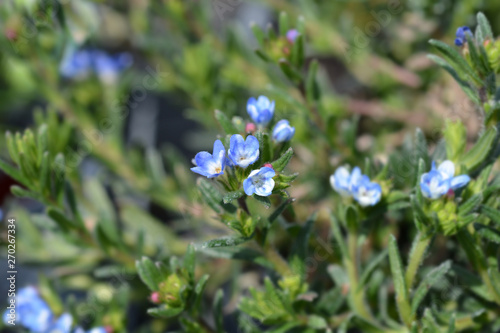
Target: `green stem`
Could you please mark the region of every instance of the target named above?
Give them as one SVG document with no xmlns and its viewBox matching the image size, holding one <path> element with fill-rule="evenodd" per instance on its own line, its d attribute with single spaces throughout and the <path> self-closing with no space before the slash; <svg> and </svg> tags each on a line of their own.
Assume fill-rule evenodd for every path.
<svg viewBox="0 0 500 333">
<path fill-rule="evenodd" d="M 372 321 L 373 317 L 365 301 L 364 292 L 364 288 L 359 288 L 358 256 L 357 242 L 358 238 L 357 233 L 351 230 L 348 235 L 348 256 L 344 260 L 344 265 L 346 268 L 349 279 L 349 293 L 350 301 L 355 312 L 360 316 L 368 321 Z"/>
<path fill-rule="evenodd" d="M 410 256 L 408 264 L 405 275 L 405 280 L 407 289 L 410 293 L 414 281 L 417 274 L 418 269 L 423 260 L 423 258 L 430 243 L 432 236 L 423 236 L 420 232 L 416 237 L 411 249 Z"/>
</svg>

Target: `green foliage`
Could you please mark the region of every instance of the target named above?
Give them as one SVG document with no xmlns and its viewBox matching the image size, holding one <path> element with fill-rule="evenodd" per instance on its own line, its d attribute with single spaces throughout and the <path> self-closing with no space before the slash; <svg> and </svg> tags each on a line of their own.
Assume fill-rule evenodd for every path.
<svg viewBox="0 0 500 333">
<path fill-rule="evenodd" d="M 500 70 L 500 41 L 495 35 L 499 27 L 492 4 L 482 4 L 486 14 L 477 13 L 474 34 L 465 34 L 461 47 L 447 43 L 456 28 L 473 19 L 472 1 L 453 7 L 446 1 L 423 1 L 399 8 L 373 1 L 266 2 L 275 25 L 250 24 L 251 40 L 243 32 L 247 23 L 230 20 L 253 6 L 235 1 L 184 2 L 179 0 L 127 2 L 85 1 L 70 4 L 29 1 L 8 2 L 0 10 L 2 56 L 0 60 L 1 111 L 6 113 L 41 105 L 28 128 L 6 131 L 0 169 L 15 182 L 10 189 L 15 198 L 5 201 L 6 216 L 19 219 L 19 258 L 23 265 L 51 266 L 49 278 L 41 278 L 38 289 L 56 316 L 65 312 L 68 303 L 76 324 L 84 320 L 78 313 L 87 307 L 96 309 L 93 324 L 110 327 L 114 332 L 236 332 L 235 321 L 240 332 L 364 332 L 368 333 L 495 332 L 500 328 L 500 274 L 498 263 L 500 236 L 499 166 L 500 90 L 497 81 Z M 198 123 L 197 133 L 180 130 L 183 148 L 142 146 L 122 135 L 131 132 L 127 114 L 144 114 L 143 100 L 162 96 L 185 109 L 182 116 Z M 209 150 L 215 138 L 222 140 L 228 158 L 232 134 L 259 140 L 259 158 L 246 168 L 227 160 L 220 176 L 195 178 L 183 149 Z M 70 47 L 97 49 L 108 45 L 131 51 L 135 65 L 111 78 L 94 70 L 86 76 L 65 77 L 60 69 Z M 380 189 L 380 198 L 372 206 L 353 195 L 337 195 L 330 185 L 340 186 L 328 177 L 340 166 L 358 166 Z M 269 124 L 254 124 L 245 109 L 248 97 L 265 95 L 276 104 Z M 252 172 L 270 166 L 275 172 L 271 195 L 246 194 L 244 184 Z M 294 128 L 294 138 L 280 143 L 272 129 L 280 119 L 287 119 Z M 56 288 L 86 290 L 89 300 L 62 300 Z M 126 327 L 131 308 L 151 315 L 140 327 Z M 427 187 L 447 189 L 431 198 L 422 184 L 431 172 L 436 178 Z M 444 180 L 446 171 L 430 169 L 448 160 L 454 163 L 454 175 Z M 427 56 L 448 74 L 423 61 L 419 55 L 430 50 L 439 53 Z M 40 202 L 45 207 L 29 214 L 22 207 L 32 206 L 26 198 Z M 360 184 L 351 179 L 345 179 L 349 194 Z M 457 186 L 451 184 L 459 174 L 470 178 Z M 358 192 L 367 197 L 373 189 L 361 188 Z M 456 92 L 454 79 L 465 95 Z M 288 34 L 292 28 L 298 32 L 292 39 Z M 375 23 L 381 32 L 372 35 Z M 457 109 L 459 119 L 450 119 Z"/>
</svg>

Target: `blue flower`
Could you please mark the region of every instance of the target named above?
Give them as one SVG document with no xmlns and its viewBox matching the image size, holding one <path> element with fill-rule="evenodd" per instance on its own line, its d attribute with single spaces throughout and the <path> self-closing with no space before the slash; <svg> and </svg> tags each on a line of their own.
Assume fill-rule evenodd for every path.
<svg viewBox="0 0 500 333">
<path fill-rule="evenodd" d="M 82 79 L 89 75 L 92 71 L 92 56 L 91 51 L 87 50 L 75 50 L 70 47 L 65 53 L 59 68 L 61 75 L 67 78 L 78 79 Z"/>
<path fill-rule="evenodd" d="M 289 42 L 293 44 L 294 43 L 296 39 L 300 34 L 296 29 L 291 29 L 286 33 L 286 37 Z"/>
<path fill-rule="evenodd" d="M 352 196 L 362 207 L 376 204 L 380 201 L 382 192 L 381 187 L 378 183 L 371 182 L 368 176 L 362 174 L 359 167 L 355 167 L 350 174 L 346 167 L 339 167 L 330 178 L 330 183 L 336 192 L 345 197 Z"/>
<path fill-rule="evenodd" d="M 454 177 L 455 169 L 453 162 L 446 160 L 440 164 L 436 170 L 435 162 L 433 160 L 431 171 L 422 175 L 420 181 L 420 185 L 422 193 L 425 197 L 432 199 L 436 199 L 447 193 L 451 190 L 455 190 L 468 184 L 471 178 L 467 175 L 461 175 Z"/>
<path fill-rule="evenodd" d="M 70 331 L 73 319 L 70 314 L 64 314 L 56 320 L 49 306 L 40 296 L 36 288 L 29 286 L 19 290 L 16 296 L 16 309 L 15 318 L 12 318 L 9 308 L 4 313 L 3 319 L 5 324 L 14 319 L 16 323 L 27 328 L 34 333 L 51 333 L 55 332 L 60 333 L 69 333 Z"/>
<path fill-rule="evenodd" d="M 195 159 L 196 167 L 191 168 L 192 171 L 208 178 L 213 178 L 223 174 L 223 171 L 226 163 L 225 148 L 220 140 L 215 140 L 213 148 L 213 154 L 203 151 L 196 154 Z"/>
<path fill-rule="evenodd" d="M 456 32 L 456 36 L 455 43 L 456 46 L 463 46 L 467 41 L 466 35 L 467 36 L 473 37 L 472 31 L 471 31 L 469 27 L 465 26 L 461 27 L 459 27 Z"/>
<path fill-rule="evenodd" d="M 272 102 L 265 96 L 259 96 L 257 100 L 253 97 L 250 98 L 247 103 L 247 111 L 249 115 L 253 120 L 257 124 L 263 126 L 267 125 L 273 117 L 275 104 L 274 100 Z"/>
<path fill-rule="evenodd" d="M 63 77 L 80 80 L 93 73 L 95 74 L 100 78 L 102 82 L 110 84 L 116 82 L 120 73 L 132 64 L 132 58 L 130 54 L 126 53 L 120 53 L 115 55 L 111 55 L 103 51 L 88 49 L 76 50 L 73 48 L 68 48 L 65 53 L 60 66 L 60 72 Z"/>
<path fill-rule="evenodd" d="M 120 73 L 127 68 L 132 65 L 132 58 L 130 54 L 126 53 L 122 53 L 111 55 L 99 50 L 94 50 L 92 59 L 93 61 L 93 70 L 103 82 L 111 84 L 117 80 Z"/>
<path fill-rule="evenodd" d="M 257 170 L 253 170 L 250 174 L 247 179 L 244 180 L 243 185 L 245 193 L 250 196 L 254 194 L 254 193 L 260 196 L 270 196 L 275 185 L 275 181 L 272 179 L 276 174 L 272 168 L 268 167 L 264 167 Z"/>
<path fill-rule="evenodd" d="M 255 137 L 251 135 L 247 136 L 246 141 L 240 134 L 236 134 L 231 136 L 230 141 L 230 148 L 228 152 L 229 157 L 235 165 L 245 168 L 257 161 L 259 157 L 259 141 Z"/>
<path fill-rule="evenodd" d="M 72 316 L 68 313 L 63 313 L 59 318 L 45 333 L 70 333 L 71 328 L 73 321 L 73 320 Z"/>
<path fill-rule="evenodd" d="M 373 206 L 379 202 L 381 198 L 382 190 L 380 185 L 374 182 L 371 182 L 368 176 L 362 175 L 360 179 L 353 183 L 351 187 L 351 191 L 355 200 L 363 207 L 368 206 Z"/>
<path fill-rule="evenodd" d="M 291 126 L 290 125 L 288 120 L 280 120 L 275 126 L 273 130 L 272 136 L 275 141 L 278 142 L 283 142 L 291 140 L 295 133 L 295 128 Z"/>
<path fill-rule="evenodd" d="M 352 188 L 354 184 L 358 182 L 362 175 L 359 167 L 354 167 L 351 174 L 346 167 L 338 167 L 334 174 L 330 176 L 330 183 L 334 190 L 344 197 L 352 196 L 351 188 Z"/>
</svg>

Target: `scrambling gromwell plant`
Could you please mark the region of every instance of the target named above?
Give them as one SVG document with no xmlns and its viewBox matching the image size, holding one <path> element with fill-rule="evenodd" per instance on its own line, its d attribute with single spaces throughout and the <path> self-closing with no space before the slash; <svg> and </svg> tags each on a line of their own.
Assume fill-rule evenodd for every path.
<svg viewBox="0 0 500 333">
<path fill-rule="evenodd" d="M 33 117 L 33 128 L 6 134 L 3 146 L 11 159 L 0 159 L 0 167 L 10 178 L 12 196 L 1 205 L 6 214 L 0 225 L 0 235 L 10 250 L 23 265 L 38 264 L 50 277 L 39 276 L 37 286 L 17 289 L 16 318 L 9 308 L 3 315 L 4 326 L 36 333 L 174 333 L 268 332 L 273 333 L 497 333 L 500 328 L 500 164 L 500 42 L 484 14 L 478 13 L 476 26 L 458 28 L 437 22 L 469 22 L 468 6 L 436 15 L 420 6 L 388 6 L 392 20 L 374 44 L 361 42 L 359 31 L 342 18 L 353 6 L 358 12 L 372 6 L 355 6 L 349 1 L 286 1 L 269 1 L 265 7 L 271 15 L 285 7 L 313 18 L 308 21 L 282 13 L 266 29 L 252 23 L 253 45 L 228 21 L 218 25 L 223 33 L 214 35 L 212 9 L 234 11 L 237 1 L 128 1 L 126 7 L 118 1 L 79 1 L 59 6 L 57 1 L 8 1 L 0 7 L 1 56 L 2 112 L 41 105 Z M 482 116 L 437 122 L 452 100 Z M 153 132 L 170 133 L 186 135 L 186 145 L 155 147 Z M 436 52 L 428 57 L 444 70 L 436 71 L 420 58 L 424 33 L 445 39 L 429 41 Z M 154 108 L 167 102 L 182 102 L 185 113 L 166 114 L 166 122 Z M 169 118 L 181 115 L 198 124 L 195 134 Z M 414 34 L 392 33 L 391 29 L 408 30 L 415 18 L 427 27 Z M 369 11 L 351 21 L 375 29 L 374 22 Z M 493 13 L 495 1 L 483 1 L 479 4 Z M 120 43 L 109 43 L 112 35 L 121 35 Z M 89 47 L 113 44 L 113 50 Z M 457 83 L 441 78 L 449 74 Z M 37 34 L 25 35 L 31 26 Z"/>
</svg>

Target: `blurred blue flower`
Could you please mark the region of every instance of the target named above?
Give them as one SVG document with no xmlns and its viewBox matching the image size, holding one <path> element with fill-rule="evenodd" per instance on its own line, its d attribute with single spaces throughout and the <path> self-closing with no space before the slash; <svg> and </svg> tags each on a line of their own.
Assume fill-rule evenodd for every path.
<svg viewBox="0 0 500 333">
<path fill-rule="evenodd" d="M 291 126 L 290 125 L 288 120 L 280 120 L 275 126 L 273 130 L 272 136 L 275 141 L 278 142 L 283 142 L 291 140 L 295 133 L 295 128 Z"/>
<path fill-rule="evenodd" d="M 347 168 L 342 166 L 337 169 L 334 174 L 330 176 L 330 183 L 334 190 L 344 197 L 352 196 L 351 189 L 354 183 L 356 183 L 360 180 L 361 176 L 361 172 L 359 167 L 355 167 L 352 171 L 352 173 L 349 172 Z"/>
<path fill-rule="evenodd" d="M 454 163 L 448 160 L 442 162 L 437 169 L 434 161 L 432 162 L 432 166 L 430 172 L 421 175 L 420 184 L 422 194 L 426 197 L 432 199 L 436 199 L 446 194 L 451 190 L 455 190 L 468 184 L 471 178 L 467 175 L 461 175 L 454 177 L 455 169 Z"/>
<path fill-rule="evenodd" d="M 268 124 L 272 118 L 274 113 L 275 102 L 273 100 L 272 102 L 265 96 L 259 96 L 257 100 L 253 97 L 250 98 L 247 103 L 247 111 L 249 115 L 257 125 L 264 126 Z"/>
<path fill-rule="evenodd" d="M 378 183 L 371 182 L 368 176 L 362 174 L 359 167 L 355 167 L 350 174 L 346 167 L 338 167 L 334 174 L 330 176 L 330 183 L 336 192 L 345 197 L 352 196 L 362 206 L 376 205 L 380 201 L 382 192 L 381 187 Z"/>
<path fill-rule="evenodd" d="M 36 288 L 29 286 L 19 290 L 16 296 L 16 323 L 27 328 L 34 333 L 51 333 L 55 332 L 60 333 L 69 333 L 72 325 L 72 317 L 68 314 L 63 314 L 56 322 L 52 311 L 48 305 L 40 296 Z M 6 324 L 11 319 L 9 309 L 7 309 L 4 313 L 3 319 Z"/>
<path fill-rule="evenodd" d="M 354 182 L 351 186 L 351 191 L 355 200 L 363 207 L 368 206 L 372 206 L 376 204 L 381 200 L 382 190 L 380 185 L 374 182 L 371 182 L 368 176 L 362 175 L 358 181 Z"/>
<path fill-rule="evenodd" d="M 70 333 L 73 320 L 72 316 L 68 313 L 63 313 L 59 318 L 45 333 Z"/>
<path fill-rule="evenodd" d="M 247 136 L 246 141 L 240 134 L 236 134 L 231 136 L 230 143 L 230 147 L 228 153 L 229 157 L 235 165 L 245 168 L 257 161 L 259 157 L 259 141 L 255 137 L 251 135 Z"/>
<path fill-rule="evenodd" d="M 92 71 L 92 56 L 91 51 L 87 50 L 78 50 L 68 49 L 65 53 L 59 68 L 61 75 L 66 78 L 78 79 L 82 79 L 89 75 Z"/>
<path fill-rule="evenodd" d="M 463 46 L 467 41 L 466 35 L 467 36 L 473 37 L 472 31 L 471 31 L 469 27 L 465 26 L 461 27 L 459 27 L 456 32 L 456 36 L 455 43 L 456 46 Z"/>
<path fill-rule="evenodd" d="M 102 82 L 109 84 L 115 83 L 121 72 L 132 65 L 132 58 L 130 54 L 126 53 L 121 53 L 112 55 L 100 50 L 87 49 L 77 50 L 70 48 L 65 53 L 65 54 L 60 65 L 60 72 L 63 77 L 77 80 L 82 79 L 93 73 L 97 75 Z"/>
<path fill-rule="evenodd" d="M 213 148 L 213 154 L 203 151 L 196 154 L 195 159 L 196 167 L 191 168 L 192 171 L 208 178 L 213 178 L 223 174 L 223 172 L 226 162 L 226 155 L 224 146 L 220 140 L 215 140 Z"/>
<path fill-rule="evenodd" d="M 294 43 L 296 39 L 300 34 L 297 29 L 292 29 L 288 31 L 287 30 L 286 36 L 287 40 L 291 43 L 293 44 Z"/>
<path fill-rule="evenodd" d="M 250 174 L 247 179 L 244 180 L 243 185 L 245 193 L 250 196 L 254 194 L 254 193 L 260 196 L 270 196 L 275 185 L 275 181 L 272 179 L 276 174 L 272 168 L 268 167 L 264 167 L 257 170 L 253 170 Z"/>
</svg>

